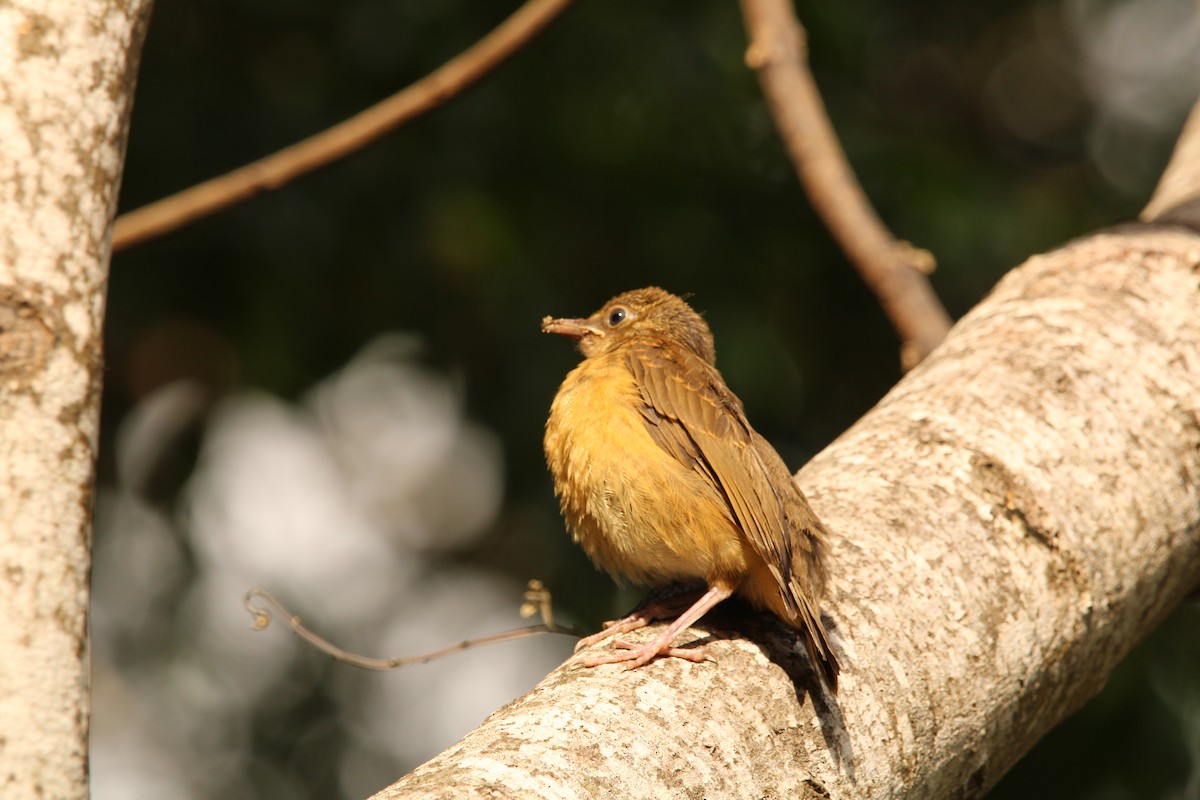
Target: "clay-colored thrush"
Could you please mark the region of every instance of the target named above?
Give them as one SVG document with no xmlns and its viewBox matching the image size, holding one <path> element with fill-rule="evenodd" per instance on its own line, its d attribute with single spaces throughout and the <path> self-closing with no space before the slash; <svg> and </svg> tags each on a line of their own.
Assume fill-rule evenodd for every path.
<svg viewBox="0 0 1200 800">
<path fill-rule="evenodd" d="M 553 402 L 545 434 L 545 451 L 564 516 L 574 536 L 594 562 L 614 576 L 650 586 L 703 580 L 708 589 L 681 600 L 653 602 L 580 642 L 580 648 L 644 626 L 655 619 L 679 615 L 657 638 L 640 648 L 618 641 L 618 652 L 583 659 L 584 666 L 625 662 L 631 670 L 663 655 L 703 661 L 703 650 L 673 647 L 675 636 L 735 592 L 760 609 L 766 609 L 800 630 L 812 665 L 835 692 L 839 666 L 822 626 L 819 607 L 826 577 L 823 560 L 826 532 L 776 451 L 750 426 L 739 399 L 728 388 L 715 366 L 713 338 L 705 321 L 682 299 L 654 287 L 620 294 L 587 319 L 544 318 L 541 330 L 574 338 L 585 360 L 566 377 Z"/>
</svg>

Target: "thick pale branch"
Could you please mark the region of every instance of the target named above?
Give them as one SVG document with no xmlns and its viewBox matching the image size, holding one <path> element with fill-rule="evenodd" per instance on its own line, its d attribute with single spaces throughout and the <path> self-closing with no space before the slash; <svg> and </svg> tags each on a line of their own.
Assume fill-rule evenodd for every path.
<svg viewBox="0 0 1200 800">
<path fill-rule="evenodd" d="M 1113 667 L 1200 579 L 1200 235 L 1172 227 L 1132 226 L 1090 237 L 1020 266 L 956 326 L 944 343 L 869 413 L 803 470 L 799 479 L 832 532 L 832 595 L 826 605 L 847 664 L 837 700 L 808 694 L 807 666 L 772 625 L 732 610 L 714 619 L 716 665 L 666 660 L 631 673 L 618 668 L 560 669 L 454 746 L 377 796 L 381 798 L 556 797 L 973 797 L 988 789 L 1041 735 L 1099 691 Z"/>
<path fill-rule="evenodd" d="M 932 266 L 932 256 L 894 238 L 878 217 L 854 175 L 837 138 L 807 64 L 803 31 L 789 0 L 741 0 L 750 40 L 746 63 L 756 71 L 775 123 L 799 178 L 814 207 L 854 267 L 879 300 L 890 321 L 903 340 L 902 360 L 907 369 L 916 364 L 937 346 L 950 328 L 950 319 L 925 276 Z"/>
<path fill-rule="evenodd" d="M 516 12 L 470 48 L 411 86 L 329 129 L 257 161 L 119 217 L 113 236 L 113 250 L 119 250 L 171 231 L 268 190 L 272 190 L 358 150 L 422 114 L 440 106 L 472 86 L 524 46 L 572 4 L 573 0 L 528 0 Z"/>
<path fill-rule="evenodd" d="M 1141 215 L 1142 220 L 1174 223 L 1187 225 L 1195 229 L 1200 229 L 1200 101 L 1193 108 L 1177 143 L 1171 159 L 1150 201 Z"/>
<path fill-rule="evenodd" d="M 88 797 L 89 648 L 87 638 L 92 504 L 102 370 L 102 331 L 109 258 L 108 237 L 115 208 L 140 48 L 150 12 L 150 0 L 12 0 L 0 8 L 0 204 L 0 793 L 7 800 Z"/>
</svg>

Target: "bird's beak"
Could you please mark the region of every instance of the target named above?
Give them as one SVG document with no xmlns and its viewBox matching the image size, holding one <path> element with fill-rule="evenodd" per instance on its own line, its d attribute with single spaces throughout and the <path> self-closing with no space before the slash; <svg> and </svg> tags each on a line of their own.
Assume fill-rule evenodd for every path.
<svg viewBox="0 0 1200 800">
<path fill-rule="evenodd" d="M 598 337 L 605 337 L 605 330 L 590 324 L 586 319 L 556 318 L 547 316 L 542 319 L 541 328 L 542 332 L 562 335 L 577 340 L 581 339 L 586 334 L 592 334 Z"/>
</svg>

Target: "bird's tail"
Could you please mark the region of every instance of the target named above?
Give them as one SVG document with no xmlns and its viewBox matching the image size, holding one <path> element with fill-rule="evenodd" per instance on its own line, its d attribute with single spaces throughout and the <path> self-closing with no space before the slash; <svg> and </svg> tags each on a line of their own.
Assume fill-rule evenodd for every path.
<svg viewBox="0 0 1200 800">
<path fill-rule="evenodd" d="M 807 597 L 793 589 L 792 594 L 798 607 L 798 626 L 801 630 L 809 661 L 831 693 L 836 694 L 840 669 L 840 664 L 831 646 L 830 642 L 820 618 L 819 608 Z"/>
<path fill-rule="evenodd" d="M 764 563 L 758 571 L 753 570 L 741 586 L 741 591 L 755 606 L 768 609 L 797 629 L 801 635 L 811 666 L 825 685 L 832 692 L 836 694 L 840 665 L 821 620 L 819 602 L 811 589 L 806 588 L 795 573 L 786 578 Z"/>
</svg>

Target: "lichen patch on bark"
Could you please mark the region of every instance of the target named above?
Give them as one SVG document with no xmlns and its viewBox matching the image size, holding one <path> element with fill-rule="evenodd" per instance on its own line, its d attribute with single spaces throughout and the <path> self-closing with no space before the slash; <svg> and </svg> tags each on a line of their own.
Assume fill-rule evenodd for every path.
<svg viewBox="0 0 1200 800">
<path fill-rule="evenodd" d="M 13 290 L 0 287 L 0 384 L 8 391 L 23 388 L 43 370 L 48 352 L 55 342 L 55 337 L 38 307 L 27 299 L 20 297 Z"/>
</svg>

